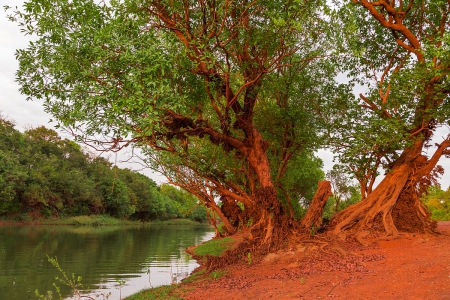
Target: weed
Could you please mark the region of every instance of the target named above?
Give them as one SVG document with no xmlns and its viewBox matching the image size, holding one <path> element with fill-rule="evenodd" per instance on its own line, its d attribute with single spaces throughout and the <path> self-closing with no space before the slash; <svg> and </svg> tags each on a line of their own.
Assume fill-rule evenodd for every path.
<svg viewBox="0 0 450 300">
<path fill-rule="evenodd" d="M 247 255 L 247 262 L 250 266 L 252 263 L 252 255 L 250 251 Z"/>
<path fill-rule="evenodd" d="M 311 237 L 315 236 L 316 232 L 316 228 L 314 224 L 312 224 L 311 227 L 310 232 L 310 236 L 313 236 Z"/>
<path fill-rule="evenodd" d="M 214 280 L 218 280 L 221 277 L 227 273 L 224 271 L 214 271 L 213 272 L 212 271 L 210 275 Z"/>
<path fill-rule="evenodd" d="M 153 287 L 151 283 L 151 264 L 153 260 L 150 258 L 148 259 L 146 259 L 146 263 L 143 265 L 147 267 L 147 272 L 146 272 L 148 275 L 148 279 L 150 288 L 154 288 Z"/>
<path fill-rule="evenodd" d="M 84 299 L 97 300 L 89 295 L 82 295 L 80 291 L 83 288 L 81 283 L 82 277 L 80 276 L 76 277 L 73 273 L 70 279 L 65 272 L 60 266 L 57 257 L 53 258 L 47 256 L 49 262 L 62 274 L 62 278 L 56 277 L 56 280 L 65 285 L 69 286 L 73 291 L 77 300 Z M 45 300 L 53 300 L 53 291 L 47 291 L 47 295 L 41 295 L 37 289 L 34 294 L 40 299 Z M 53 282 L 53 287 L 55 288 L 56 294 L 60 300 L 64 300 L 60 292 L 60 288 Z M 106 294 L 102 293 L 99 295 L 104 299 L 102 300 L 108 299 L 111 293 Z"/>
<path fill-rule="evenodd" d="M 176 240 L 172 240 L 168 247 L 169 256 L 171 256 L 175 251 L 176 255 L 176 261 L 177 271 L 178 269 L 178 263 L 181 256 L 179 249 L 179 245 Z M 170 258 L 171 263 L 170 268 L 170 272 L 171 280 L 172 284 L 178 283 L 177 282 L 177 276 L 173 276 L 173 268 L 172 261 Z"/>
<path fill-rule="evenodd" d="M 117 284 L 118 282 L 119 288 L 119 300 L 123 299 L 122 298 L 121 295 L 121 289 L 124 284 L 125 286 L 126 281 L 124 280 L 116 279 Z"/>
</svg>

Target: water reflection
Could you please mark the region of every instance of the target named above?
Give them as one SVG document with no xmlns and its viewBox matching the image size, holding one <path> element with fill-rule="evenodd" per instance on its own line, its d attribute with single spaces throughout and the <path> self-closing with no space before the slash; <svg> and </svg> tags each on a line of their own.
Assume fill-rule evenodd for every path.
<svg viewBox="0 0 450 300">
<path fill-rule="evenodd" d="M 20 300 L 36 299 L 35 290 L 39 289 L 42 295 L 46 290 L 55 290 L 52 286 L 57 276 L 61 276 L 58 272 L 47 260 L 46 256 L 57 257 L 60 265 L 70 277 L 73 274 L 83 276 L 82 282 L 85 290 L 101 293 L 113 293 L 109 299 L 119 299 L 120 294 L 124 297 L 145 288 L 153 287 L 181 280 L 196 268 L 197 264 L 185 253 L 183 249 L 210 239 L 214 234 L 208 226 L 161 226 L 121 227 L 27 226 L 0 226 L 0 299 Z M 63 296 L 70 300 L 73 291 L 59 283 Z M 119 284 L 123 280 L 124 284 Z"/>
</svg>

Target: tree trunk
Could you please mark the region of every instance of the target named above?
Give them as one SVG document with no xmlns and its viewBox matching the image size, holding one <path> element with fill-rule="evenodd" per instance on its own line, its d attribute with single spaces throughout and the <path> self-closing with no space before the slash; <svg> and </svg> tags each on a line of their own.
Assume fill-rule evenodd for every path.
<svg viewBox="0 0 450 300">
<path fill-rule="evenodd" d="M 217 214 L 224 224 L 226 228 L 229 233 L 235 233 L 236 229 L 230 222 L 229 220 L 224 214 L 221 210 L 220 206 L 219 208 L 215 203 L 206 202 L 206 205 L 216 213 L 218 213 Z"/>
<path fill-rule="evenodd" d="M 314 233 L 321 227 L 323 210 L 326 204 L 329 197 L 332 196 L 331 185 L 330 181 L 323 180 L 325 181 L 319 181 L 317 190 L 313 198 L 310 206 L 306 214 L 300 223 L 302 227 L 307 229 L 309 233 Z"/>
<path fill-rule="evenodd" d="M 415 226 L 410 225 L 408 231 L 416 231 L 427 232 L 433 230 L 433 223 L 429 221 L 429 215 L 421 204 L 415 191 L 415 186 L 419 178 L 423 175 L 420 168 L 423 164 L 421 152 L 423 145 L 423 140 L 419 140 L 412 146 L 404 150 L 402 154 L 397 160 L 390 171 L 376 188 L 363 201 L 351 206 L 337 214 L 332 220 L 331 225 L 334 226 L 334 234 L 339 235 L 342 231 L 351 230 L 356 230 L 373 229 L 384 230 L 388 236 L 398 236 L 398 228 L 405 230 L 404 224 L 410 223 L 415 219 Z M 433 156 L 422 169 L 428 169 L 437 162 Z"/>
<path fill-rule="evenodd" d="M 387 234 L 396 236 L 398 232 L 391 215 L 392 210 L 395 205 L 400 194 L 404 188 L 410 176 L 410 167 L 407 165 L 402 165 L 388 174 L 372 193 L 362 201 L 343 210 L 334 217 L 331 224 L 335 225 L 334 232 L 337 236 L 342 231 L 352 229 L 361 230 L 371 228 L 381 222 Z"/>
</svg>

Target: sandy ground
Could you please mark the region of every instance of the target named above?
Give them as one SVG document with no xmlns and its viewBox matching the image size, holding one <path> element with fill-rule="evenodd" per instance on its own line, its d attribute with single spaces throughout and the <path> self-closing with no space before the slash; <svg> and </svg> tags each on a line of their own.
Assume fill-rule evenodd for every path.
<svg viewBox="0 0 450 300">
<path fill-rule="evenodd" d="M 434 299 L 450 299 L 450 222 L 440 222 L 438 228 L 440 235 L 422 235 L 408 234 L 394 240 L 366 239 L 371 244 L 365 248 L 359 245 L 347 248 L 342 245 L 327 245 L 323 251 L 316 251 L 322 244 L 300 244 L 286 251 L 270 255 L 259 263 L 229 267 L 223 270 L 225 274 L 214 280 L 211 275 L 206 279 L 198 282 L 182 284 L 178 290 L 184 299 L 326 299 L 330 298 L 347 299 L 415 299 L 419 300 Z"/>
</svg>

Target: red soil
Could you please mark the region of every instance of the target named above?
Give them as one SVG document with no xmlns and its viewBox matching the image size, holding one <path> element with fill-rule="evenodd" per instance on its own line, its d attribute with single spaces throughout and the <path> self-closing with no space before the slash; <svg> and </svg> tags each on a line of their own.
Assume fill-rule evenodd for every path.
<svg viewBox="0 0 450 300">
<path fill-rule="evenodd" d="M 355 245 L 344 250 L 344 246 L 336 245 L 336 251 L 325 251 L 334 248 L 329 245 L 322 251 L 317 251 L 321 244 L 300 244 L 286 251 L 271 255 L 258 264 L 234 266 L 224 269 L 226 274 L 215 280 L 209 275 L 208 279 L 191 283 L 182 284 L 177 292 L 183 291 L 183 299 L 322 299 L 326 298 L 351 299 L 429 299 L 450 300 L 450 222 L 440 222 L 438 228 L 440 235 L 402 235 L 401 238 L 389 241 L 365 239 L 372 244 L 366 247 Z"/>
</svg>

